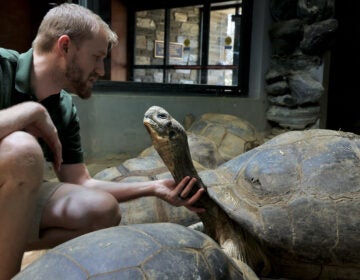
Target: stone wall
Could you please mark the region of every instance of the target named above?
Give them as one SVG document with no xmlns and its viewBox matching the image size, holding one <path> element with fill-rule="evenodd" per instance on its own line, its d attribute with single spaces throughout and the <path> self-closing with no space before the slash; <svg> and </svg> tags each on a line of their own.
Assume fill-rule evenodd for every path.
<svg viewBox="0 0 360 280">
<path fill-rule="evenodd" d="M 273 130 L 295 130 L 319 127 L 320 116 L 320 99 L 324 93 L 322 70 L 324 54 L 335 39 L 338 22 L 333 18 L 334 12 L 334 0 L 270 0 L 270 12 L 274 22 L 269 31 L 272 49 L 270 68 L 266 76 L 266 91 L 268 95 L 269 107 L 267 113 L 267 118 Z"/>
<path fill-rule="evenodd" d="M 194 6 L 189 7 L 175 8 L 170 10 L 170 20 L 169 41 L 172 43 L 178 43 L 184 46 L 182 58 L 170 59 L 169 64 L 178 65 L 200 65 L 200 59 L 200 9 Z M 151 10 L 138 12 L 136 15 L 136 34 L 135 57 L 135 63 L 139 65 L 163 65 L 163 58 L 154 56 L 155 40 L 164 41 L 165 32 L 164 29 L 164 9 L 160 10 Z M 226 27 L 228 23 L 220 10 L 211 13 L 211 29 L 209 48 L 209 65 L 228 64 L 233 64 L 232 55 L 233 50 L 227 51 L 225 47 L 225 38 L 230 35 L 226 33 Z M 178 69 L 168 71 L 168 78 L 170 83 L 191 84 L 198 84 L 200 81 L 200 70 L 192 69 Z M 140 69 L 135 71 L 134 81 L 141 82 L 157 82 L 161 83 L 163 80 L 163 73 L 162 69 Z M 227 85 L 232 83 L 232 70 L 210 70 L 208 73 L 208 84 L 215 85 Z M 189 45 L 183 44 L 188 41 Z"/>
</svg>

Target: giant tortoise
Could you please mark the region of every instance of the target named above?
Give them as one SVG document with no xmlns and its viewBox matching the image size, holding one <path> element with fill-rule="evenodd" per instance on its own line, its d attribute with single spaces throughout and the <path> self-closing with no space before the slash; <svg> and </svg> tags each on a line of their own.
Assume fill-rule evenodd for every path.
<svg viewBox="0 0 360 280">
<path fill-rule="evenodd" d="M 198 171 L 208 168 L 215 168 L 229 159 L 234 157 L 258 145 L 262 142 L 262 138 L 253 125 L 243 119 L 233 115 L 213 113 L 207 113 L 202 115 L 196 120 L 192 124 L 187 132 L 188 142 L 192 159 Z M 120 205 L 122 216 L 121 225 L 141 223 L 166 222 L 172 222 L 188 226 L 199 221 L 199 217 L 194 213 L 183 207 L 174 207 L 163 201 L 155 197 L 144 197 L 121 203 Z M 152 145 L 141 152 L 137 157 L 129 159 L 118 165 L 107 168 L 96 174 L 94 177 L 101 180 L 121 182 L 127 182 L 146 181 L 171 177 L 166 167 Z"/>
<path fill-rule="evenodd" d="M 244 279 L 243 274 L 235 262 L 227 256 L 213 240 L 201 232 L 195 231 L 180 225 L 168 223 L 157 223 L 155 224 L 143 224 L 113 227 L 86 234 L 62 244 L 50 250 L 28 266 L 12 279 L 17 280 L 65 280 L 74 280 L 91 279 L 102 280 L 119 279 L 123 280 L 178 279 L 194 280 L 201 279 L 228 279 L 239 280 Z"/>
<path fill-rule="evenodd" d="M 260 146 L 234 158 L 213 170 L 205 170 L 198 173 L 192 163 L 183 127 L 163 108 L 156 106 L 151 106 L 144 115 L 144 124 L 152 138 L 152 142 L 177 182 L 187 175 L 199 178 L 196 188 L 204 188 L 208 191 L 202 196 L 197 205 L 206 209 L 206 213 L 198 213 L 204 225 L 204 232 L 218 242 L 228 255 L 244 261 L 260 276 L 273 277 L 284 277 L 294 279 L 360 279 L 360 136 L 350 133 L 321 129 L 287 132 L 276 137 Z"/>
</svg>

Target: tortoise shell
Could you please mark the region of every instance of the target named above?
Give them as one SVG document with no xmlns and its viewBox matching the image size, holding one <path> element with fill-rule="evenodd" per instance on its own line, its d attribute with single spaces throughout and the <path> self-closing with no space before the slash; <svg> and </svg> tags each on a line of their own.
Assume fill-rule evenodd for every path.
<svg viewBox="0 0 360 280">
<path fill-rule="evenodd" d="M 258 146 L 264 142 L 260 134 L 254 126 L 249 122 L 234 115 L 214 113 L 205 113 L 188 128 L 188 132 L 203 136 L 211 140 L 216 144 L 219 153 L 225 162 L 237 156 Z M 191 150 L 190 140 L 189 142 L 190 150 Z"/>
<path fill-rule="evenodd" d="M 144 124 L 157 150 L 178 183 L 185 174 L 199 179 L 195 189 L 204 188 L 208 191 L 196 203 L 207 210 L 199 215 L 204 225 L 204 231 L 217 241 L 228 255 L 246 262 L 260 276 L 296 279 L 360 279 L 360 136 L 350 133 L 321 129 L 315 129 L 284 133 L 261 145 L 232 159 L 215 169 L 197 172 L 191 161 L 185 130 L 166 110 L 158 106 L 152 106 L 144 114 Z"/>
<path fill-rule="evenodd" d="M 360 136 L 350 133 L 321 129 L 313 129 L 305 131 L 292 131 L 280 135 L 262 145 L 227 162 L 214 171 L 207 170 L 198 172 L 207 187 L 211 197 L 227 212 L 229 216 L 259 239 L 261 243 L 275 259 L 286 259 L 292 264 L 301 262 L 312 264 L 309 269 L 313 271 L 312 275 L 320 275 L 324 278 L 334 279 L 335 272 L 341 270 L 345 273 L 339 278 L 360 279 L 360 149 Z M 321 266 L 327 264 L 327 268 Z"/>
<path fill-rule="evenodd" d="M 243 274 L 233 260 L 229 258 L 213 240 L 204 234 L 179 225 L 167 223 L 159 223 L 157 224 L 144 224 L 114 227 L 89 233 L 62 244 L 50 250 L 15 276 L 14 280 L 29 279 L 46 280 L 50 279 L 55 280 L 66 280 L 96 279 L 100 280 L 115 279 L 131 280 L 136 279 L 209 279 L 243 279 Z"/>
</svg>

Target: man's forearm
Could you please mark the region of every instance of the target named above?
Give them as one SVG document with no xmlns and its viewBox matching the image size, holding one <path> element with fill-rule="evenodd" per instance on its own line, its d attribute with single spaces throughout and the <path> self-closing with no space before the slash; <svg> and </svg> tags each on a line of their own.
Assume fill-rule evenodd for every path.
<svg viewBox="0 0 360 280">
<path fill-rule="evenodd" d="M 10 134 L 16 131 L 22 130 L 30 123 L 37 118 L 38 115 L 41 114 L 41 110 L 45 110 L 41 105 L 35 102 L 25 102 L 20 104 L 12 106 L 6 109 L 0 110 L 0 139 L 1 139 Z"/>
</svg>

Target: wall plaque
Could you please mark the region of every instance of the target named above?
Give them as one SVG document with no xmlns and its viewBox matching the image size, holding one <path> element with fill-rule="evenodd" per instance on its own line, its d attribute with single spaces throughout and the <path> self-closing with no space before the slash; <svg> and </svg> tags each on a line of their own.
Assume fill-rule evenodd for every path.
<svg viewBox="0 0 360 280">
<path fill-rule="evenodd" d="M 170 42 L 169 45 L 169 58 L 172 59 L 182 59 L 183 55 L 183 45 L 182 43 Z M 157 58 L 163 58 L 164 56 L 164 41 L 155 40 L 154 56 Z"/>
</svg>

